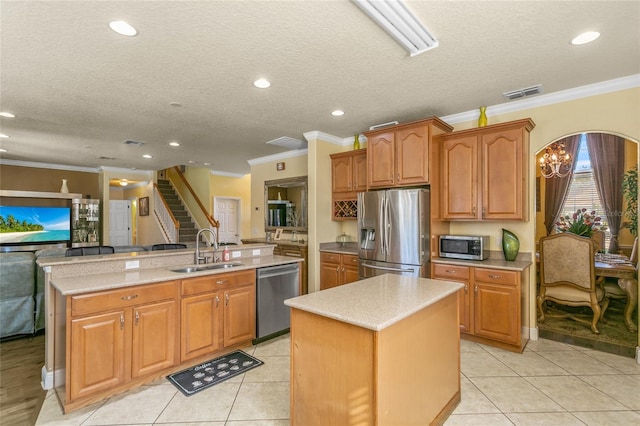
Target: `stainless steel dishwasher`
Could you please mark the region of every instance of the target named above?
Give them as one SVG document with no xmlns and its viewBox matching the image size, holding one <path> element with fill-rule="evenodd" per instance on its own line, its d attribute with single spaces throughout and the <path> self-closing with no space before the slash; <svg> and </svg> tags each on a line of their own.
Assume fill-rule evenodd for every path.
<svg viewBox="0 0 640 426">
<path fill-rule="evenodd" d="M 262 341 L 287 332 L 290 327 L 290 308 L 283 304 L 285 300 L 299 295 L 299 263 L 295 263 L 261 268 L 257 268 L 256 299 L 256 338 L 254 342 Z"/>
</svg>

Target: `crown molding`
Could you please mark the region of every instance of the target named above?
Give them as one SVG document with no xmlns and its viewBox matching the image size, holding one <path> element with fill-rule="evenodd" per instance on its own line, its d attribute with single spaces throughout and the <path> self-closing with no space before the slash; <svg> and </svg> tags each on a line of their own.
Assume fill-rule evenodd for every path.
<svg viewBox="0 0 640 426">
<path fill-rule="evenodd" d="M 632 88 L 636 87 L 640 87 L 640 74 L 628 76 L 560 91 L 512 101 L 505 103 L 487 107 L 487 114 L 496 115 L 519 111 L 588 97 Z M 475 120 L 478 118 L 478 110 L 472 110 L 464 112 L 441 117 L 440 118 L 447 123 L 452 124 Z"/>
<path fill-rule="evenodd" d="M 237 178 L 241 178 L 245 176 L 246 174 L 233 173 L 220 171 L 211 170 L 210 173 L 211 175 L 229 177 Z M 253 160 L 248 160 L 251 161 L 255 161 Z"/>
<path fill-rule="evenodd" d="M 339 145 L 343 145 L 346 139 L 341 138 L 330 134 L 319 131 L 311 131 L 303 133 L 303 135 L 307 141 L 316 140 L 320 140 L 334 144 Z"/>
<path fill-rule="evenodd" d="M 96 168 L 84 167 L 65 165 L 45 163 L 22 161 L 18 160 L 0 159 L 0 165 L 9 165 L 27 167 L 40 168 L 61 170 L 94 173 L 99 173 L 100 169 Z"/>
<path fill-rule="evenodd" d="M 294 150 L 288 151 L 268 156 L 247 160 L 250 165 L 262 164 L 274 161 L 295 157 L 300 156 L 307 155 L 309 149 L 305 148 L 306 149 Z"/>
</svg>

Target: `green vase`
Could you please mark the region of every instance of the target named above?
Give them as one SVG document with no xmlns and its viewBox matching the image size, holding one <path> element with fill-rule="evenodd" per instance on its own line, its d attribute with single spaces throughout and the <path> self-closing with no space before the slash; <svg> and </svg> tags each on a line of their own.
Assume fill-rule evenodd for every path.
<svg viewBox="0 0 640 426">
<path fill-rule="evenodd" d="M 354 136 L 353 149 L 356 150 L 360 149 L 359 135 L 356 135 Z"/>
<path fill-rule="evenodd" d="M 485 106 L 481 106 L 479 109 L 480 113 L 478 121 L 478 127 L 483 127 L 487 125 L 486 107 Z"/>
<path fill-rule="evenodd" d="M 510 261 L 515 261 L 517 257 L 519 250 L 519 240 L 515 234 L 505 229 L 502 229 L 502 244 L 505 260 Z"/>
</svg>

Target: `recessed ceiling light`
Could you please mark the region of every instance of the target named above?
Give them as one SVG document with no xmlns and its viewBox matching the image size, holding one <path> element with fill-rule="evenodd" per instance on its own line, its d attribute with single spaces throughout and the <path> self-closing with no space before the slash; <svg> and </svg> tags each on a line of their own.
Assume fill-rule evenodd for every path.
<svg viewBox="0 0 640 426">
<path fill-rule="evenodd" d="M 137 34 L 137 30 L 125 21 L 112 21 L 108 24 L 111 29 L 119 34 L 126 36 L 134 36 Z"/>
<path fill-rule="evenodd" d="M 124 179 L 120 181 L 119 184 L 120 186 L 124 186 L 123 187 L 128 185 L 128 183 L 126 179 Z"/>
<path fill-rule="evenodd" d="M 264 89 L 270 87 L 271 83 L 268 80 L 264 79 L 259 79 L 253 82 L 253 83 L 255 87 Z"/>
<path fill-rule="evenodd" d="M 202 164 L 205 166 L 209 166 L 212 164 L 208 162 L 206 162 Z"/>
<path fill-rule="evenodd" d="M 154 158 L 151 156 L 153 155 L 147 154 L 143 154 L 143 156 L 141 157 L 148 159 Z"/>
<path fill-rule="evenodd" d="M 0 148 L 0 152 L 7 152 L 7 150 L 2 148 Z"/>
<path fill-rule="evenodd" d="M 189 160 L 188 162 L 189 164 L 193 164 L 196 162 L 193 160 Z"/>
<path fill-rule="evenodd" d="M 600 37 L 600 33 L 599 32 L 589 31 L 591 32 L 586 32 L 579 35 L 573 39 L 572 38 L 571 44 L 576 45 L 580 45 L 588 43 L 593 41 Z"/>
<path fill-rule="evenodd" d="M 173 141 L 169 143 L 170 146 L 175 147 L 179 147 L 180 145 L 180 143 L 175 141 Z"/>
<path fill-rule="evenodd" d="M 5 134 L 0 133 L 0 138 L 9 138 L 9 136 Z"/>
<path fill-rule="evenodd" d="M 339 116 L 343 116 L 344 115 L 344 111 L 340 110 L 335 110 L 330 114 L 337 117 Z"/>
<path fill-rule="evenodd" d="M 15 118 L 15 115 L 11 113 L 7 112 L 0 112 L 0 116 L 8 118 Z"/>
</svg>

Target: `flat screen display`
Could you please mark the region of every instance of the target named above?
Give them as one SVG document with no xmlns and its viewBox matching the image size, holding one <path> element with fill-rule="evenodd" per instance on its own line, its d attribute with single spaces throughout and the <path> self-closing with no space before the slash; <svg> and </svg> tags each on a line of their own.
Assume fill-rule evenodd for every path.
<svg viewBox="0 0 640 426">
<path fill-rule="evenodd" d="M 0 206 L 0 245 L 35 245 L 65 242 L 69 242 L 71 231 L 70 208 L 66 207 L 17 206 Z"/>
</svg>

